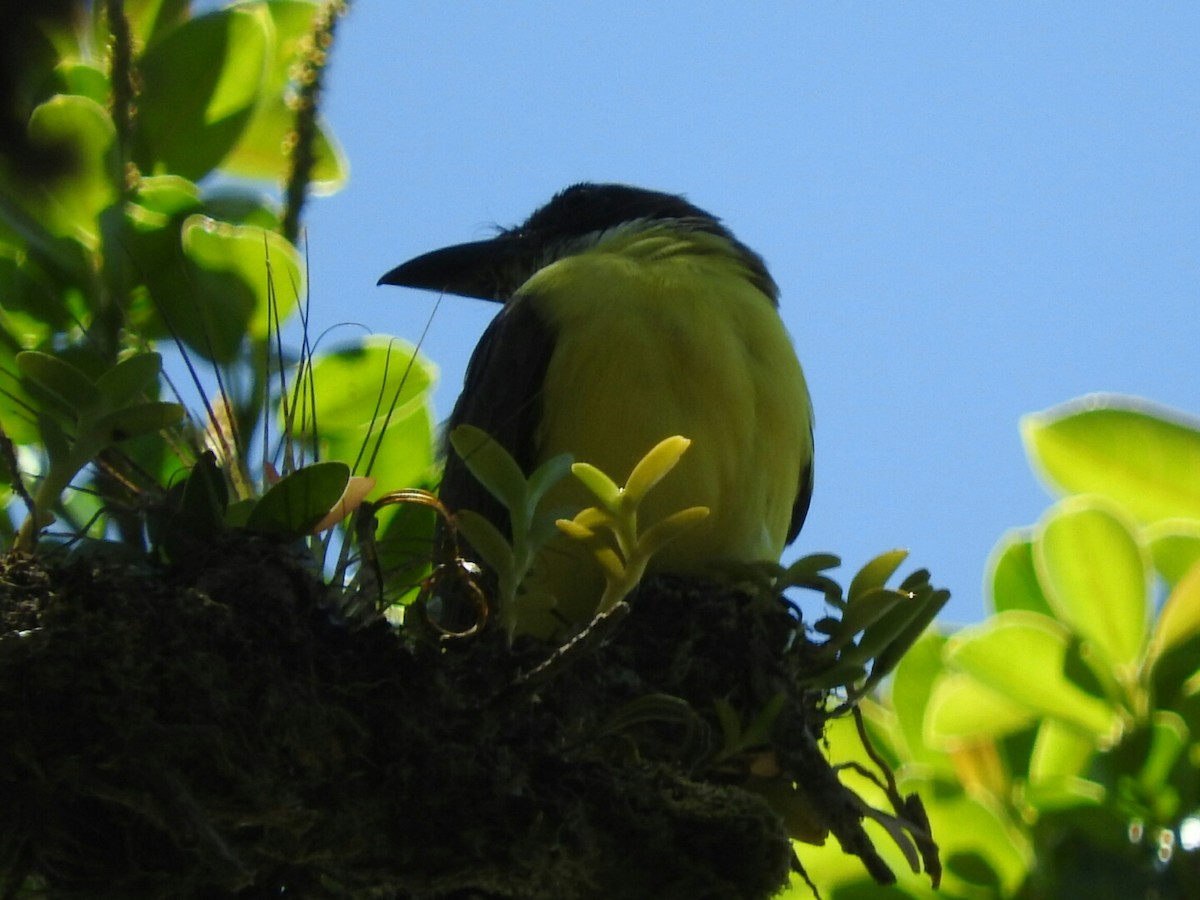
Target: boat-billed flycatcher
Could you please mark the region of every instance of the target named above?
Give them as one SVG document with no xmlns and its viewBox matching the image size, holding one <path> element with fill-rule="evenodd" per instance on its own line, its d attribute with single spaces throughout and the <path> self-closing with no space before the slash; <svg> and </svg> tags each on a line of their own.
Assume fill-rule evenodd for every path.
<svg viewBox="0 0 1200 900">
<path fill-rule="evenodd" d="M 448 428 L 471 423 L 502 444 L 528 474 L 542 461 L 565 451 L 622 482 L 642 456 L 664 437 L 680 434 L 693 440 L 676 469 L 647 495 L 641 514 L 650 523 L 685 507 L 708 506 L 709 517 L 665 547 L 650 564 L 653 571 L 700 573 L 713 562 L 776 560 L 803 524 L 811 496 L 813 455 L 811 403 L 802 370 L 777 310 L 778 289 L 760 257 L 739 241 L 715 217 L 678 196 L 623 185 L 583 183 L 565 189 L 522 224 L 486 240 L 452 246 L 416 257 L 385 274 L 379 283 L 448 292 L 504 304 L 475 349 Z M 546 548 L 544 567 L 555 604 L 554 618 L 527 628 L 546 635 L 588 622 L 599 595 L 576 557 L 565 572 L 561 560 L 571 552 Z M 506 531 L 508 515 L 450 451 L 439 494 L 449 509 L 475 509 Z M 573 483 L 554 499 L 585 505 L 589 497 Z"/>
</svg>

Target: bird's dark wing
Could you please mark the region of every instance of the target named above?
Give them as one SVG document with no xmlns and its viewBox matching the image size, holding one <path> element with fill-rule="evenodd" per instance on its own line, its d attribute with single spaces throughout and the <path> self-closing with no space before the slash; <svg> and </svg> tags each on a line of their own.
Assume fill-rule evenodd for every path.
<svg viewBox="0 0 1200 900">
<path fill-rule="evenodd" d="M 459 425 L 470 424 L 483 430 L 504 447 L 528 476 L 538 463 L 536 443 L 542 411 L 542 388 L 554 343 L 553 331 L 537 314 L 529 297 L 518 296 L 504 307 L 486 329 L 469 362 L 462 392 L 447 423 L 447 434 Z M 447 443 L 445 469 L 439 494 L 443 502 L 451 511 L 470 509 L 486 517 L 504 533 L 509 534 L 509 513 L 472 475 L 457 454 Z"/>
<path fill-rule="evenodd" d="M 800 487 L 794 502 L 786 543 L 791 544 L 799 534 L 808 513 L 813 493 L 813 461 L 811 457 L 801 474 Z"/>
</svg>

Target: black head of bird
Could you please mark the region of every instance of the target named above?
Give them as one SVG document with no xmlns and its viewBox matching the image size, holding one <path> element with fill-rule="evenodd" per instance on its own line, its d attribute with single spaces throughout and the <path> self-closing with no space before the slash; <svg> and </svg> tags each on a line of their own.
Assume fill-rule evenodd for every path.
<svg viewBox="0 0 1200 900">
<path fill-rule="evenodd" d="M 693 441 L 678 467 L 647 498 L 649 518 L 659 518 L 684 507 L 707 505 L 710 516 L 654 557 L 653 570 L 684 573 L 701 572 L 713 562 L 775 560 L 800 529 L 808 509 L 812 486 L 812 412 L 803 373 L 777 309 L 777 288 L 760 257 L 736 239 L 718 219 L 679 196 L 622 185 L 584 183 L 563 190 L 521 224 L 489 239 L 445 248 L 416 257 L 385 274 L 379 283 L 434 290 L 503 303 L 475 350 L 448 427 L 471 423 L 492 435 L 528 473 L 546 459 L 564 452 L 600 468 L 620 484 L 643 455 L 663 438 L 680 433 Z M 575 556 L 550 548 L 541 569 L 544 588 L 554 596 L 555 615 L 527 630 L 548 635 L 564 624 L 586 622 L 598 597 Z M 450 453 L 439 494 L 450 509 L 475 509 L 505 531 L 508 515 Z M 582 505 L 588 499 L 580 487 L 565 483 L 553 501 Z"/>
</svg>

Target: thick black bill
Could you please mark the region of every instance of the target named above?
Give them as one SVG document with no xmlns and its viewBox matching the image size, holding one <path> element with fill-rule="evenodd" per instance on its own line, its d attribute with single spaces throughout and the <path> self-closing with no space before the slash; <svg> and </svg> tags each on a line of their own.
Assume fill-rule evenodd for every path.
<svg viewBox="0 0 1200 900">
<path fill-rule="evenodd" d="M 507 281 L 506 275 L 519 265 L 519 247 L 512 237 L 502 235 L 494 239 L 456 245 L 432 251 L 401 264 L 381 277 L 377 283 L 450 293 L 463 296 L 503 302 L 506 298 L 502 293 Z"/>
</svg>

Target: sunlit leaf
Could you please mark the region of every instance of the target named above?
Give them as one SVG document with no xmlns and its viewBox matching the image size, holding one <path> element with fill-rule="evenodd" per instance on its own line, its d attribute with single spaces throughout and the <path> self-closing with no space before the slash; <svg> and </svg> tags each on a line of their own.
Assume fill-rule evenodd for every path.
<svg viewBox="0 0 1200 900">
<path fill-rule="evenodd" d="M 248 178 L 280 180 L 288 170 L 288 160 L 283 146 L 296 125 L 296 112 L 288 107 L 285 97 L 294 66 L 309 34 L 318 6 L 308 0 L 278 0 L 267 5 L 273 24 L 270 59 L 261 87 L 259 102 L 250 121 L 237 144 L 221 163 L 222 170 Z M 311 188 L 318 194 L 332 193 L 344 185 L 347 175 L 347 163 L 343 152 L 326 125 L 320 121 L 314 147 L 315 159 Z"/>
<path fill-rule="evenodd" d="M 124 11 L 130 22 L 131 30 L 144 42 L 149 42 L 159 33 L 182 22 L 190 4 L 190 0 L 124 0 Z"/>
<path fill-rule="evenodd" d="M 119 173 L 113 153 L 115 128 L 107 111 L 98 103 L 83 96 L 58 95 L 35 108 L 29 120 L 30 141 L 51 145 L 63 142 L 72 149 L 74 164 L 69 172 L 34 190 L 28 190 L 21 184 L 12 186 L 47 231 L 58 237 L 72 237 L 91 249 L 96 247 L 99 236 L 98 214 L 116 200 Z"/>
<path fill-rule="evenodd" d="M 173 173 L 196 181 L 216 167 L 238 141 L 256 105 L 268 59 L 270 18 L 261 6 L 226 9 L 196 17 L 168 31 L 148 46 L 139 63 L 143 88 L 138 99 L 138 125 L 134 145 L 136 162 L 149 174 Z"/>
<path fill-rule="evenodd" d="M 664 478 L 677 464 L 692 442 L 686 437 L 675 435 L 659 442 L 637 462 L 626 481 L 624 492 L 626 502 L 636 507 L 648 492 Z"/>
<path fill-rule="evenodd" d="M 55 80 L 62 94 L 86 97 L 103 107 L 107 104 L 111 91 L 111 86 L 106 72 L 95 66 L 77 59 L 67 59 L 59 63 L 55 70 Z"/>
<path fill-rule="evenodd" d="M 1096 750 L 1096 742 L 1093 737 L 1054 718 L 1047 718 L 1039 724 L 1030 760 L 1028 774 L 1031 782 L 1044 782 L 1056 779 L 1081 776 L 1086 773 L 1089 762 Z"/>
<path fill-rule="evenodd" d="M 294 432 L 318 438 L 322 458 L 343 460 L 353 466 L 355 473 L 375 477 L 376 485 L 369 496 L 378 497 L 381 493 L 425 483 L 434 465 L 433 415 L 430 396 L 437 377 L 437 368 L 406 342 L 377 336 L 318 356 L 312 369 L 313 407 L 293 416 Z"/>
<path fill-rule="evenodd" d="M 924 740 L 924 723 L 926 711 L 930 704 L 933 687 L 944 670 L 942 656 L 946 636 L 932 629 L 915 642 L 896 667 L 890 683 L 889 699 L 896 717 L 900 738 L 904 743 L 904 752 L 913 760 L 946 773 L 952 768 L 946 755 L 929 747 Z"/>
<path fill-rule="evenodd" d="M 1145 528 L 1145 534 L 1156 569 L 1169 586 L 1174 586 L 1200 559 L 1200 519 L 1165 519 Z"/>
<path fill-rule="evenodd" d="M 1054 490 L 1064 493 L 1096 492 L 1123 504 L 1142 523 L 1173 517 L 1200 518 L 1200 423 L 1173 410 L 1130 397 L 1111 395 L 1095 395 L 1022 419 L 1021 429 L 1026 449 L 1036 470 Z"/>
<path fill-rule="evenodd" d="M 254 507 L 245 524 L 250 529 L 298 536 L 308 533 L 335 505 L 343 494 L 350 477 L 349 466 L 342 462 L 332 461 L 314 464 L 291 472 L 270 488 Z"/>
<path fill-rule="evenodd" d="M 1147 656 L 1149 663 L 1154 664 L 1167 652 L 1200 635 L 1200 560 L 1175 584 L 1165 602 L 1155 623 Z"/>
<path fill-rule="evenodd" d="M 993 611 L 998 612 L 1020 609 L 1051 615 L 1050 606 L 1037 579 L 1030 536 L 1028 529 L 1015 529 L 1006 533 L 992 550 L 986 567 L 985 584 Z"/>
<path fill-rule="evenodd" d="M 923 725 L 923 742 L 934 748 L 944 748 L 959 741 L 984 737 L 998 737 L 1028 727 L 1034 720 L 1035 714 L 1025 705 L 963 673 L 945 673 L 933 682 Z"/>
<path fill-rule="evenodd" d="M 1022 793 L 1023 802 L 1033 809 L 1043 813 L 1058 810 L 1100 805 L 1106 798 L 1107 792 L 1103 784 L 1078 776 L 1051 776 L 1026 785 Z"/>
<path fill-rule="evenodd" d="M 604 472 L 595 466 L 587 463 L 577 462 L 572 465 L 571 470 L 575 477 L 581 482 L 606 509 L 612 510 L 617 507 L 621 493 L 620 487 Z"/>
<path fill-rule="evenodd" d="M 1119 677 L 1126 678 L 1143 651 L 1150 617 L 1150 569 L 1148 556 L 1134 528 L 1111 503 L 1091 495 L 1069 498 L 1053 506 L 1040 522 L 1034 540 L 1034 558 L 1040 582 L 1055 613 L 1079 635 L 1093 643 L 1115 667 Z"/>
<path fill-rule="evenodd" d="M 274 287 L 279 318 L 284 320 L 295 310 L 297 297 L 303 297 L 305 290 L 302 261 L 296 248 L 279 234 L 253 226 L 229 225 L 202 215 L 191 215 L 184 221 L 181 234 L 183 252 L 193 267 L 192 290 L 185 296 L 156 298 L 163 310 L 170 309 L 170 317 L 175 323 L 191 322 L 196 325 L 194 337 L 177 324 L 190 346 L 207 358 L 227 362 L 236 357 L 246 336 L 256 340 L 265 339 L 271 326 L 270 282 Z"/>
<path fill-rule="evenodd" d="M 983 624 L 967 628 L 950 638 L 946 652 L 947 664 L 964 672 L 1037 715 L 1055 717 L 1095 735 L 1102 740 L 1113 740 L 1121 731 L 1121 721 L 1117 711 L 1100 698 L 1086 692 L 1066 677 L 1065 668 L 1070 636 L 1064 625 L 1053 619 L 1025 611 L 1010 611 L 993 616 Z"/>
<path fill-rule="evenodd" d="M 1149 796 L 1164 790 L 1171 778 L 1172 771 L 1189 744 L 1191 734 L 1184 719 L 1178 714 L 1169 710 L 1155 710 L 1150 726 L 1151 736 L 1144 762 L 1138 776 L 1139 787 Z"/>
</svg>

